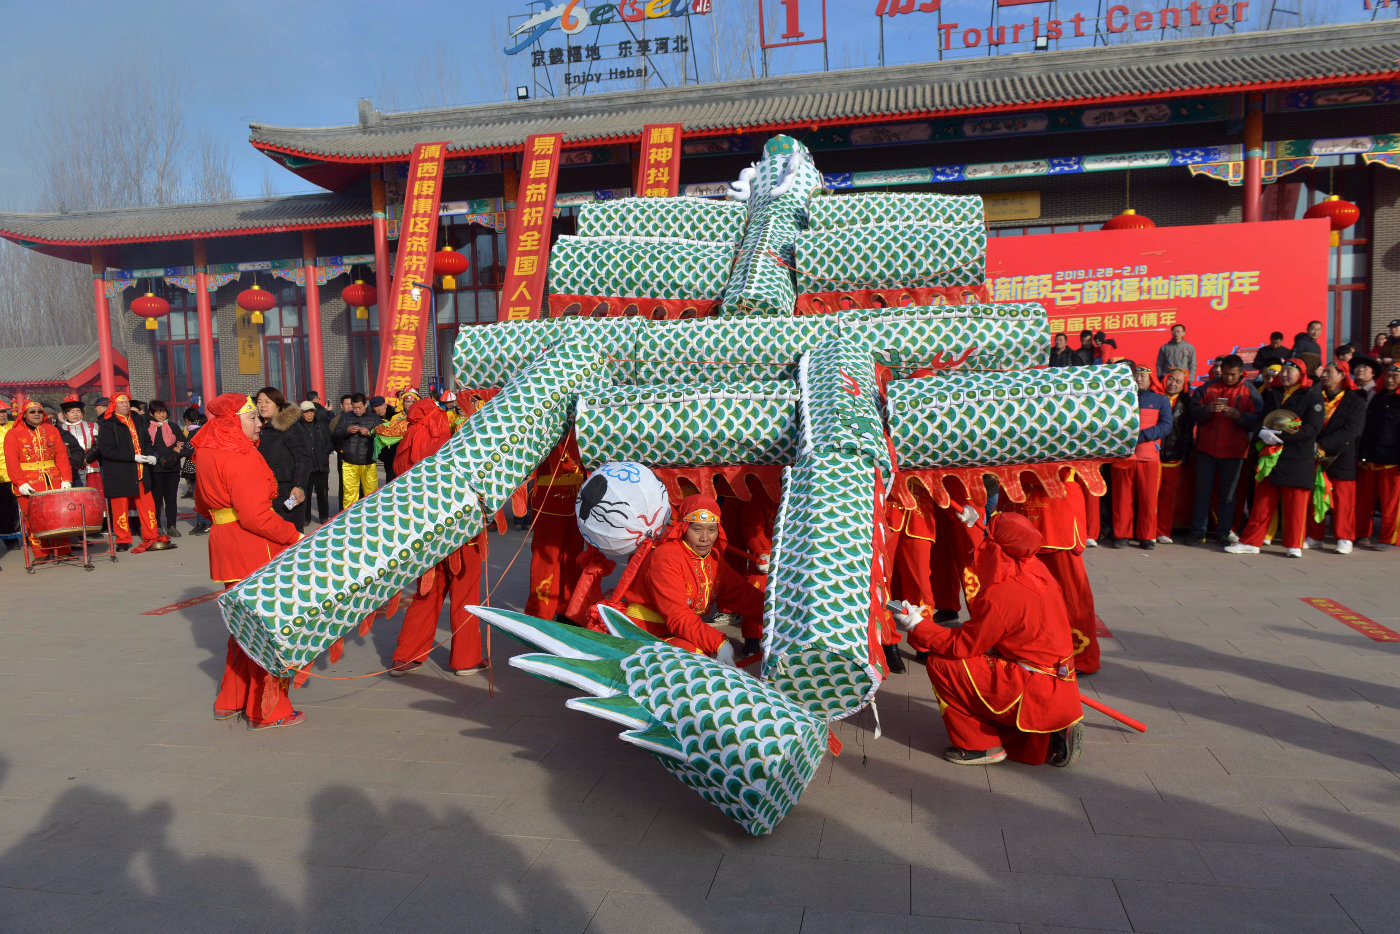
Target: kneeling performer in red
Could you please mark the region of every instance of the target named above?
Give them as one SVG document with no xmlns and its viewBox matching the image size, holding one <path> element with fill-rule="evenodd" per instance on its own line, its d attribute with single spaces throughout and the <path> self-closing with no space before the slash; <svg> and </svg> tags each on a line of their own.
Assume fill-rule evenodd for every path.
<svg viewBox="0 0 1400 934">
<path fill-rule="evenodd" d="M 1077 760 L 1082 744 L 1082 710 L 1077 685 L 1069 620 L 1058 586 L 1036 554 L 1042 537 L 1024 516 L 1004 513 L 994 516 L 972 559 L 979 590 L 969 598 L 970 619 L 958 628 L 946 629 L 915 614 L 896 613 L 896 621 L 915 650 L 928 652 L 927 669 L 952 746 L 943 753 L 946 760 L 962 765 L 988 765 L 1010 758 L 1022 763 L 1067 766 Z"/>
<path fill-rule="evenodd" d="M 209 420 L 192 438 L 199 481 L 195 489 L 195 511 L 214 522 L 208 537 L 210 577 L 230 587 L 249 576 L 301 537 L 293 525 L 272 511 L 277 492 L 277 481 L 255 445 L 262 428 L 254 401 L 241 393 L 224 393 L 208 405 Z M 258 730 L 302 723 L 306 715 L 292 708 L 288 692 L 290 680 L 265 671 L 230 636 L 223 679 L 214 706 L 214 717 L 221 720 L 245 715 L 250 730 Z"/>
<path fill-rule="evenodd" d="M 763 593 L 721 559 L 727 542 L 720 526 L 720 508 L 712 498 L 695 494 L 683 500 L 672 525 L 648 557 L 624 599 L 628 602 L 626 613 L 644 629 L 676 645 L 715 657 L 731 665 L 737 660 L 733 645 L 717 628 L 702 619 L 714 609 L 736 613 L 749 623 L 761 621 L 763 610 Z"/>
</svg>

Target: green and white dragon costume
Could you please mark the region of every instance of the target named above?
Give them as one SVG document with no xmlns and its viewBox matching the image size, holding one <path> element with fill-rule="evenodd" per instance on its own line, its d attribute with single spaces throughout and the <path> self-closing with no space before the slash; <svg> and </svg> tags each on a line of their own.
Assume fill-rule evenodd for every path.
<svg viewBox="0 0 1400 934">
<path fill-rule="evenodd" d="M 763 672 L 760 678 L 659 640 L 604 606 L 605 635 L 486 606 L 471 608 L 482 620 L 539 650 L 512 658 L 515 667 L 588 693 L 567 706 L 626 726 L 620 738 L 655 755 L 670 772 L 753 834 L 768 834 L 797 803 L 826 753 L 830 723 L 868 706 L 882 681 L 868 645 L 873 608 L 886 576 L 879 547 L 885 498 L 897 470 L 1029 464 L 1130 455 L 1138 430 L 1135 388 L 1126 367 L 1038 369 L 1050 335 L 1045 311 L 1035 304 L 955 304 L 794 315 L 805 280 L 899 287 L 930 268 L 940 270 L 940 285 L 978 287 L 984 274 L 985 236 L 980 199 L 929 195 L 824 195 L 810 155 L 800 142 L 778 135 L 735 185 L 731 201 L 628 199 L 582 208 L 578 236 L 561 238 L 550 259 L 550 282 L 555 291 L 719 300 L 716 317 L 658 322 L 641 317 L 557 318 L 464 328 L 453 358 L 460 387 L 501 389 L 441 450 L 340 515 L 218 599 L 226 626 L 257 664 L 282 675 L 305 667 L 389 604 L 426 569 L 475 537 L 573 425 L 586 463 L 632 459 L 654 466 L 754 463 L 783 465 L 783 484 L 765 601 Z M 946 367 L 951 359 L 962 364 L 920 379 L 896 379 L 882 397 L 877 365 L 903 377 L 922 367 Z"/>
</svg>

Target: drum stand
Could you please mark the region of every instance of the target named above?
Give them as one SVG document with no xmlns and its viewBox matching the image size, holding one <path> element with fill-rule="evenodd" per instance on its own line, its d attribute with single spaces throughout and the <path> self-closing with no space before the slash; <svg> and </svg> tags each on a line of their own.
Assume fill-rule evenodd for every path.
<svg viewBox="0 0 1400 934">
<path fill-rule="evenodd" d="M 34 574 L 39 564 L 71 564 L 74 560 L 70 545 L 70 552 L 68 556 L 39 557 L 33 550 L 26 520 L 21 512 L 21 539 L 23 550 L 23 556 L 27 573 Z M 95 569 L 88 547 L 86 505 L 80 505 L 83 532 L 79 536 L 81 543 L 81 564 L 87 572 Z M 103 513 L 107 520 L 108 531 L 107 535 L 110 559 L 113 563 L 117 561 L 115 546 L 114 524 L 110 515 L 110 501 L 104 498 Z M 67 540 L 60 536 L 55 539 Z"/>
</svg>

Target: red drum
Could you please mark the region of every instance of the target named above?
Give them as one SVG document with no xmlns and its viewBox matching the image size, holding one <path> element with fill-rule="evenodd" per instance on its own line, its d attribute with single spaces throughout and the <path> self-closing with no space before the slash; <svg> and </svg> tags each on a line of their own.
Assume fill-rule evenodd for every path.
<svg viewBox="0 0 1400 934">
<path fill-rule="evenodd" d="M 67 490 L 54 490 L 37 492 L 28 497 L 28 507 L 26 517 L 29 533 L 38 538 L 64 537 L 101 530 L 104 514 L 104 506 L 101 492 L 93 488 L 74 487 Z"/>
</svg>

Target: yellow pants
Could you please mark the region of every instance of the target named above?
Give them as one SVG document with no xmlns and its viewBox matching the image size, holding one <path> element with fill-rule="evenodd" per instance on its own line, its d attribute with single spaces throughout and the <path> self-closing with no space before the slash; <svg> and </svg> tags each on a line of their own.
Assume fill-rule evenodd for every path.
<svg viewBox="0 0 1400 934">
<path fill-rule="evenodd" d="M 374 492 L 378 487 L 377 464 L 358 465 L 341 462 L 343 490 L 342 508 L 347 507 L 361 498 Z"/>
</svg>

